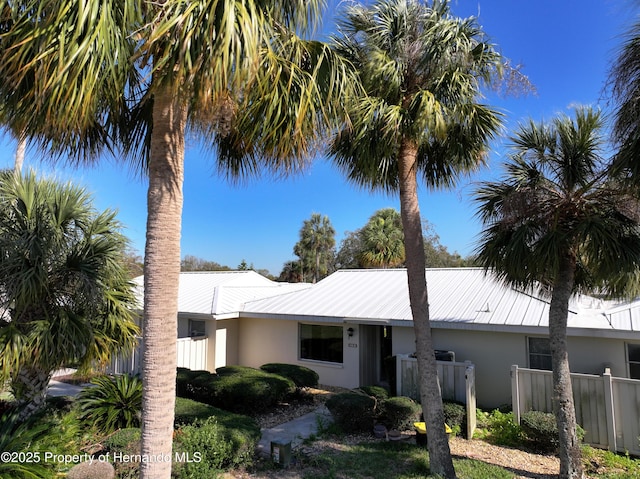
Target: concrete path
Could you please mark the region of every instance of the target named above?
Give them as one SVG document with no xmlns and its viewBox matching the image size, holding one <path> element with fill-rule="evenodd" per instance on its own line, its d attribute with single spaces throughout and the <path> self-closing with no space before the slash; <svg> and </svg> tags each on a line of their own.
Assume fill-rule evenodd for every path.
<svg viewBox="0 0 640 479">
<path fill-rule="evenodd" d="M 79 393 L 85 386 L 81 385 L 75 385 L 51 379 L 46 393 L 50 396 L 69 396 L 74 397 L 78 395 Z"/>
<path fill-rule="evenodd" d="M 275 441 L 282 443 L 291 442 L 292 447 L 299 446 L 305 440 L 318 432 L 318 425 L 327 423 L 333 421 L 331 414 L 323 405 L 315 411 L 302 416 L 293 420 L 268 429 L 261 430 L 262 436 L 257 447 L 258 452 L 262 455 L 268 457 L 271 453 L 271 442 Z"/>
</svg>

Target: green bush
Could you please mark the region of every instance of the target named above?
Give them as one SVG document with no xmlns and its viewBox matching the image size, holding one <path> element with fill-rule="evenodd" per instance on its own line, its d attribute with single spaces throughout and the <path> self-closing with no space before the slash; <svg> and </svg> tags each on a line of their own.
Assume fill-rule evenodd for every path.
<svg viewBox="0 0 640 479">
<path fill-rule="evenodd" d="M 406 430 L 413 428 L 413 423 L 419 420 L 422 409 L 420 405 L 410 398 L 401 396 L 387 399 L 383 404 L 383 408 L 384 413 L 381 419 L 388 429 Z"/>
<path fill-rule="evenodd" d="M 7 453 L 32 453 L 34 450 L 33 443 L 39 441 L 48 434 L 48 429 L 46 424 L 40 421 L 38 417 L 33 417 L 26 421 L 19 420 L 17 412 L 13 411 L 9 411 L 0 417 L 0 451 Z M 29 477 L 37 478 L 51 477 L 51 471 L 49 471 L 46 463 L 40 463 L 33 461 L 12 462 L 6 461 L 0 461 L 0 476 L 4 479 L 21 479 Z"/>
<path fill-rule="evenodd" d="M 559 445 L 558 429 L 555 417 L 552 413 L 546 413 L 538 411 L 528 411 L 521 415 L 521 427 L 527 439 L 531 446 L 538 450 L 549 452 L 556 450 Z M 584 431 L 578 426 L 578 437 L 581 441 L 584 436 Z"/>
<path fill-rule="evenodd" d="M 215 406 L 229 411 L 247 414 L 259 413 L 273 408 L 295 389 L 295 384 L 291 380 L 278 375 L 252 368 L 240 367 L 234 367 L 218 368 L 217 375 L 211 382 L 213 397 L 211 402 L 205 401 Z"/>
<path fill-rule="evenodd" d="M 516 423 L 512 412 L 505 413 L 496 408 L 487 418 L 487 424 L 488 434 L 487 439 L 493 444 L 517 447 L 522 445 L 524 440 L 524 434 L 520 425 Z"/>
<path fill-rule="evenodd" d="M 443 402 L 443 407 L 445 419 L 445 423 L 453 430 L 456 435 L 466 430 L 466 406 L 462 403 L 450 401 Z"/>
<path fill-rule="evenodd" d="M 326 406 L 332 414 L 336 423 L 345 432 L 357 432 L 370 431 L 373 427 L 375 416 L 376 401 L 373 397 L 363 394 L 355 392 L 338 393 L 327 400 Z"/>
<path fill-rule="evenodd" d="M 182 397 L 197 401 L 230 411 L 245 414 L 259 413 L 273 408 L 295 389 L 295 384 L 289 379 L 254 368 L 238 366 L 229 366 L 218 369 L 214 375 L 204 371 L 189 371 L 182 368 L 178 370 L 177 389 Z"/>
<path fill-rule="evenodd" d="M 185 368 L 177 368 L 176 383 L 176 395 L 179 397 L 184 397 L 200 401 L 204 398 L 208 397 L 209 393 L 208 385 L 213 375 L 207 371 L 195 370 L 195 371 Z"/>
<path fill-rule="evenodd" d="M 389 398 L 389 394 L 388 390 L 380 386 L 363 386 L 356 389 L 370 396 L 375 398 L 377 401 L 381 402 L 386 400 Z"/>
<path fill-rule="evenodd" d="M 112 379 L 106 376 L 97 377 L 92 380 L 93 387 L 87 387 L 80 392 L 77 403 L 81 413 L 81 420 L 88 425 L 93 425 L 101 432 L 107 434 L 117 429 L 135 427 L 140 426 L 140 417 L 142 405 L 142 381 L 135 376 L 119 375 Z"/>
<path fill-rule="evenodd" d="M 297 388 L 312 387 L 318 387 L 319 376 L 318 373 L 304 366 L 279 363 L 270 363 L 261 366 L 260 369 L 266 372 L 279 375 L 292 380 Z"/>
<path fill-rule="evenodd" d="M 208 479 L 215 476 L 221 471 L 227 468 L 245 467 L 250 465 L 255 445 L 255 438 L 248 436 L 230 436 L 226 427 L 220 424 L 214 416 L 204 420 L 198 420 L 191 425 L 184 426 L 177 431 L 174 450 L 178 459 L 174 464 L 173 477 L 178 478 L 201 479 Z"/>
<path fill-rule="evenodd" d="M 110 435 L 110 436 L 103 440 L 103 446 L 109 451 L 117 451 L 128 454 L 135 454 L 139 449 L 139 445 L 141 438 L 141 428 L 124 428 L 126 429 L 121 429 Z"/>
</svg>

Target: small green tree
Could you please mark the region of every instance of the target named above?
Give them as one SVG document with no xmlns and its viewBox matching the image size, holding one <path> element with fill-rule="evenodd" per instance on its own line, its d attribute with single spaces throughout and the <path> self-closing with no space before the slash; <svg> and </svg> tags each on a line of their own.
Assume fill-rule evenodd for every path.
<svg viewBox="0 0 640 479">
<path fill-rule="evenodd" d="M 20 410 L 21 419 L 27 418 L 43 406 L 47 386 L 53 371 L 70 362 L 85 364 L 107 361 L 111 354 L 130 349 L 134 346 L 138 329 L 132 319 L 132 311 L 136 303 L 123 255 L 126 240 L 112 211 L 98 212 L 93 208 L 90 196 L 82 189 L 70 184 L 61 184 L 51 180 L 38 180 L 32 172 L 24 176 L 6 172 L 0 175 L 0 285 L 2 308 L 5 313 L 0 320 L 0 374 L 3 379 L 9 379 Z"/>
<path fill-rule="evenodd" d="M 332 271 L 335 254 L 335 231 L 328 217 L 317 213 L 313 213 L 310 219 L 304 221 L 300 233 L 300 239 L 294 247 L 294 252 L 301 260 L 303 281 L 308 278 L 314 283 L 320 280 Z"/>
</svg>

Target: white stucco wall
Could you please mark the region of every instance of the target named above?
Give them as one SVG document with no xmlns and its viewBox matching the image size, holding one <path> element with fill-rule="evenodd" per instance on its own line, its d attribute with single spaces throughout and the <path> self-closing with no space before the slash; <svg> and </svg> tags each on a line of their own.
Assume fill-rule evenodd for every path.
<svg viewBox="0 0 640 479">
<path fill-rule="evenodd" d="M 432 332 L 435 349 L 450 350 L 455 352 L 456 361 L 469 360 L 475 364 L 477 402 L 479 407 L 490 408 L 511 402 L 511 389 L 510 368 L 514 363 L 521 367 L 528 367 L 527 335 L 522 334 L 457 330 L 449 330 L 434 328 Z M 602 375 L 605 367 L 610 367 L 614 376 L 627 377 L 625 341 L 621 340 L 581 337 L 569 337 L 568 342 L 570 365 L 572 372 Z M 393 327 L 393 354 L 409 354 L 415 352 L 415 343 L 413 329 L 409 327 Z M 544 337 L 540 335 L 530 335 L 534 337 Z"/>
<path fill-rule="evenodd" d="M 274 362 L 297 364 L 310 368 L 319 373 L 319 383 L 349 388 L 359 387 L 359 359 L 358 336 L 357 331 L 353 338 L 348 338 L 346 329 L 350 326 L 357 330 L 355 325 L 344 326 L 344 341 L 343 364 L 341 365 L 299 359 L 298 342 L 298 321 L 290 320 L 282 320 L 243 318 L 239 321 L 238 335 L 241 339 L 238 344 L 238 364 L 253 367 L 259 367 L 264 364 Z M 306 324 L 320 324 L 306 321 L 302 321 Z"/>
</svg>

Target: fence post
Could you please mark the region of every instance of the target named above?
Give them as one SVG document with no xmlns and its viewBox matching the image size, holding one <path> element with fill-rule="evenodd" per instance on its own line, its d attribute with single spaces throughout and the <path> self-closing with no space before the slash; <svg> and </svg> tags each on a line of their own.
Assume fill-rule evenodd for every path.
<svg viewBox="0 0 640 479">
<path fill-rule="evenodd" d="M 608 445 L 610 451 L 615 452 L 617 451 L 616 427 L 615 420 L 612 379 L 610 368 L 606 368 L 602 376 L 604 390 L 605 412 L 607 427 Z"/>
<path fill-rule="evenodd" d="M 514 419 L 517 424 L 520 424 L 520 401 L 519 392 L 518 369 L 518 365 L 512 365 L 511 370 L 512 399 L 512 408 Z"/>
<path fill-rule="evenodd" d="M 465 361 L 465 391 L 466 399 L 467 421 L 467 437 L 470 441 L 473 437 L 474 432 L 476 428 L 476 402 L 475 379 L 475 366 L 469 361 Z"/>
<path fill-rule="evenodd" d="M 403 359 L 407 357 L 407 355 L 399 354 L 396 357 L 396 393 L 399 397 L 403 395 L 402 383 L 403 363 Z"/>
</svg>

